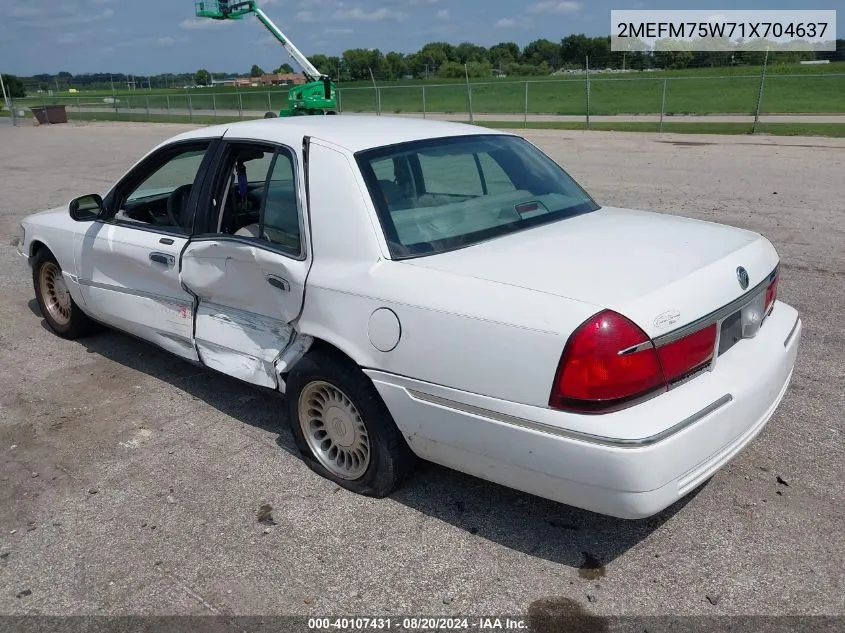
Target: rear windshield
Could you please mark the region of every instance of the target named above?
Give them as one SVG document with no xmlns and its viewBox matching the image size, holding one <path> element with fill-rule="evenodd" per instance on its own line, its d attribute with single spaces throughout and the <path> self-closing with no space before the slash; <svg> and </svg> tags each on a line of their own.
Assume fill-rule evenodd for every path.
<svg viewBox="0 0 845 633">
<path fill-rule="evenodd" d="M 474 135 L 412 142 L 360 152 L 356 157 L 368 186 L 393 258 L 399 259 L 444 252 L 600 208 L 581 187 L 557 164 L 527 141 L 517 136 L 499 135 Z"/>
</svg>

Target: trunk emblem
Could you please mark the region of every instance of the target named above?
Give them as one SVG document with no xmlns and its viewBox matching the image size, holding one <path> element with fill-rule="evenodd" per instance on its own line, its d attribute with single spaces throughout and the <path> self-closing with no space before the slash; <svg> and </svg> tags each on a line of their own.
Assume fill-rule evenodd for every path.
<svg viewBox="0 0 845 633">
<path fill-rule="evenodd" d="M 680 312 L 677 310 L 669 310 L 658 315 L 653 322 L 655 328 L 662 329 L 675 324 L 680 318 Z"/>
<path fill-rule="evenodd" d="M 741 266 L 736 269 L 737 278 L 742 289 L 744 290 L 748 287 L 749 283 L 749 276 L 746 270 Z"/>
</svg>

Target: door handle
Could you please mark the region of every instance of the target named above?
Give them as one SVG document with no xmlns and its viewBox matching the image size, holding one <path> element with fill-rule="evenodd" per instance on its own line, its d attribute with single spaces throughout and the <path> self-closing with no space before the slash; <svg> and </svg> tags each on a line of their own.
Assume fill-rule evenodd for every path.
<svg viewBox="0 0 845 633">
<path fill-rule="evenodd" d="M 150 261 L 161 264 L 171 267 L 175 264 L 175 257 L 171 255 L 163 253 L 156 252 L 152 252 L 149 256 Z"/>
<path fill-rule="evenodd" d="M 288 281 L 280 277 L 273 275 L 267 275 L 267 280 L 270 285 L 284 292 L 290 292 L 290 285 Z"/>
</svg>

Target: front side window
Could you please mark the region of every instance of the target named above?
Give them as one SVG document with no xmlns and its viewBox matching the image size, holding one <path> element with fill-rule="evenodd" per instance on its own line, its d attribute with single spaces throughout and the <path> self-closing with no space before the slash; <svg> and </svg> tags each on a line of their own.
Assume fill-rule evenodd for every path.
<svg viewBox="0 0 845 633">
<path fill-rule="evenodd" d="M 121 221 L 144 224 L 189 233 L 193 219 L 193 215 L 188 203 L 195 181 L 207 151 L 208 143 L 203 143 L 165 150 L 161 158 L 155 161 L 135 176 L 131 176 L 131 182 L 119 197 L 118 206 L 114 218 Z"/>
<path fill-rule="evenodd" d="M 570 176 L 547 156 L 520 137 L 501 135 L 477 135 L 420 141 L 360 152 L 356 157 L 377 210 L 393 257 L 399 259 L 447 251 L 600 208 Z"/>
</svg>

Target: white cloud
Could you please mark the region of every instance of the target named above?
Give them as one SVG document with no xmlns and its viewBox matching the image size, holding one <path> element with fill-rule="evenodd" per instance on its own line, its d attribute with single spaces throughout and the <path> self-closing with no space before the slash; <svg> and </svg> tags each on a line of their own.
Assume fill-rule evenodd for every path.
<svg viewBox="0 0 845 633">
<path fill-rule="evenodd" d="M 91 0 L 92 5 L 93 4 L 101 5 L 112 4 L 117 4 L 118 0 Z"/>
<path fill-rule="evenodd" d="M 523 18 L 520 17 L 516 18 L 502 18 L 494 25 L 499 28 L 531 28 L 533 25 L 533 21 L 529 18 Z"/>
<path fill-rule="evenodd" d="M 182 20 L 179 24 L 179 28 L 187 30 L 203 30 L 222 27 L 224 25 L 232 24 L 232 20 L 222 20 L 206 19 L 193 17 Z"/>
<path fill-rule="evenodd" d="M 549 0 L 530 5 L 528 9 L 529 13 L 549 13 L 562 14 L 578 12 L 582 7 L 581 3 L 570 0 Z"/>
<path fill-rule="evenodd" d="M 296 20 L 300 22 L 312 22 L 317 21 L 312 11 L 301 11 L 296 14 Z"/>
<path fill-rule="evenodd" d="M 327 28 L 322 31 L 322 35 L 340 35 L 351 34 L 355 31 L 350 28 Z"/>
<path fill-rule="evenodd" d="M 160 47 L 168 47 L 180 42 L 185 42 L 187 38 L 183 37 L 177 38 L 166 36 L 160 37 L 145 37 L 130 39 L 122 39 L 115 44 L 121 48 L 130 48 L 155 46 Z"/>
<path fill-rule="evenodd" d="M 399 11 L 395 11 L 386 7 L 382 7 L 368 13 L 360 8 L 357 7 L 347 10 L 340 8 L 332 16 L 334 20 L 340 21 L 344 20 L 363 21 L 383 21 L 388 20 L 403 21 L 409 18 L 409 14 Z"/>
<path fill-rule="evenodd" d="M 442 9 L 437 11 L 436 15 L 436 19 L 441 20 L 446 20 L 450 18 L 450 10 L 448 9 Z"/>
<path fill-rule="evenodd" d="M 100 13 L 89 14 L 79 9 L 75 3 L 67 3 L 48 8 L 19 4 L 13 6 L 7 15 L 9 19 L 24 26 L 49 29 L 77 25 L 81 25 L 108 19 L 114 16 L 114 11 L 110 8 L 105 8 Z"/>
<path fill-rule="evenodd" d="M 81 33 L 64 33 L 55 40 L 58 44 L 70 45 L 68 44 L 76 44 L 82 42 L 84 38 Z"/>
<path fill-rule="evenodd" d="M 12 19 L 24 21 L 34 19 L 38 19 L 47 16 L 47 11 L 44 9 L 26 5 L 14 5 L 7 14 L 8 17 Z"/>
</svg>

